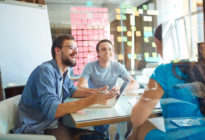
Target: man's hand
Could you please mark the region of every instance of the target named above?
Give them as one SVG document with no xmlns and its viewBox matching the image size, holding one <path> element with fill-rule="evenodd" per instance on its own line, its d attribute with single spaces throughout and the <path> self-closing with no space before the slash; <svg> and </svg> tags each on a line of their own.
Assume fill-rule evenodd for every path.
<svg viewBox="0 0 205 140">
<path fill-rule="evenodd" d="M 95 98 L 94 99 L 95 104 L 101 104 L 105 105 L 109 99 L 111 99 L 117 96 L 118 92 L 119 91 L 111 90 L 108 92 L 103 94 L 101 93 L 96 93 L 95 95 L 91 95 Z"/>
</svg>

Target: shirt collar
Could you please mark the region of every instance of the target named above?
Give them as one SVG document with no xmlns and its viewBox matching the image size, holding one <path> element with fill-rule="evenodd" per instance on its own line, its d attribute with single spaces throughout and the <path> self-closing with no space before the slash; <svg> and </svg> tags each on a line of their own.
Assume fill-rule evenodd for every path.
<svg viewBox="0 0 205 140">
<path fill-rule="evenodd" d="M 67 74 L 68 72 L 68 68 L 63 75 L 63 76 L 62 76 L 59 68 L 57 64 L 55 59 L 52 59 L 51 62 L 54 68 L 56 69 L 59 79 L 60 79 L 61 81 L 64 76 L 64 79 Z"/>
</svg>

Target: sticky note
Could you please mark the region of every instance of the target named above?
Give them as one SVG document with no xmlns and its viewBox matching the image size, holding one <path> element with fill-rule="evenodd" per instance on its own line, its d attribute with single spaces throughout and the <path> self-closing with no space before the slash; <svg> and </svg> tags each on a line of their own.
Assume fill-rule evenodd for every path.
<svg viewBox="0 0 205 140">
<path fill-rule="evenodd" d="M 144 21 L 151 22 L 152 21 L 152 17 L 150 16 L 144 16 L 143 19 Z"/>
<path fill-rule="evenodd" d="M 124 58 L 125 57 L 121 54 L 118 55 L 118 60 L 123 60 Z"/>
<path fill-rule="evenodd" d="M 132 59 L 132 54 L 128 54 L 128 59 Z"/>
<path fill-rule="evenodd" d="M 132 26 L 131 29 L 132 30 L 136 31 L 136 27 Z"/>
<path fill-rule="evenodd" d="M 117 26 L 117 32 L 121 32 L 122 31 L 122 27 L 121 26 Z"/>
<path fill-rule="evenodd" d="M 145 58 L 148 58 L 149 57 L 149 53 L 147 52 L 145 52 L 144 55 Z"/>
<path fill-rule="evenodd" d="M 121 20 L 121 15 L 116 15 L 116 20 Z"/>
<path fill-rule="evenodd" d="M 122 42 L 122 37 L 120 36 L 118 36 L 117 39 L 118 42 Z"/>
<path fill-rule="evenodd" d="M 128 41 L 127 44 L 127 46 L 132 46 L 132 42 L 130 41 Z"/>
<path fill-rule="evenodd" d="M 134 15 L 136 16 L 140 16 L 139 15 L 138 11 L 134 11 Z"/>
<path fill-rule="evenodd" d="M 77 35 L 82 35 L 82 30 L 77 30 Z"/>
<path fill-rule="evenodd" d="M 141 31 L 136 31 L 136 35 L 137 37 L 141 37 Z"/>
<path fill-rule="evenodd" d="M 149 39 L 148 38 L 144 38 L 144 42 L 148 43 L 149 41 Z"/>
<path fill-rule="evenodd" d="M 144 10 L 147 10 L 147 5 L 144 5 L 142 6 Z"/>
<path fill-rule="evenodd" d="M 127 42 L 127 37 L 123 37 L 123 41 L 126 42 Z"/>
<path fill-rule="evenodd" d="M 132 32 L 130 31 L 128 31 L 127 34 L 128 37 L 131 37 L 132 36 Z"/>
<path fill-rule="evenodd" d="M 157 53 L 155 52 L 153 52 L 152 55 L 152 57 L 157 57 Z"/>
<path fill-rule="evenodd" d="M 134 59 L 137 59 L 137 54 L 134 54 Z"/>
<path fill-rule="evenodd" d="M 141 14 L 143 14 L 143 9 L 138 9 L 138 13 Z"/>
<path fill-rule="evenodd" d="M 156 48 L 156 46 L 155 42 L 152 42 L 152 47 L 155 48 Z"/>
<path fill-rule="evenodd" d="M 76 30 L 71 30 L 71 34 L 74 35 L 78 34 L 77 33 Z"/>
<path fill-rule="evenodd" d="M 121 12 L 119 8 L 116 8 L 115 11 L 116 13 L 120 14 Z"/>
<path fill-rule="evenodd" d="M 126 20 L 127 19 L 126 15 L 122 15 L 122 20 Z"/>
<path fill-rule="evenodd" d="M 78 35 L 77 38 L 77 40 L 82 40 L 82 35 Z"/>
<path fill-rule="evenodd" d="M 127 31 L 127 27 L 125 26 L 123 26 L 122 29 L 123 32 L 126 32 Z"/>
</svg>

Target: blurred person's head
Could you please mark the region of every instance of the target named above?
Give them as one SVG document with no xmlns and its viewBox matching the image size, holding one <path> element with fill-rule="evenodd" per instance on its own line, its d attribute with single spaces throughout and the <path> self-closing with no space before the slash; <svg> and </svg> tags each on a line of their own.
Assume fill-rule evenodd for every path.
<svg viewBox="0 0 205 140">
<path fill-rule="evenodd" d="M 162 36 L 162 24 L 160 24 L 156 29 L 154 35 L 154 39 L 156 46 L 158 55 L 159 54 L 162 58 L 163 56 L 163 51 Z"/>
</svg>

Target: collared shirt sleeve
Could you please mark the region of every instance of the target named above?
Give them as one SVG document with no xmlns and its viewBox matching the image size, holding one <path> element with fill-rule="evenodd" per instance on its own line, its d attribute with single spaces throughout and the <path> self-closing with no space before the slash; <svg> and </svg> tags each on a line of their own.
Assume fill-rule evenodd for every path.
<svg viewBox="0 0 205 140">
<path fill-rule="evenodd" d="M 61 101 L 58 95 L 57 96 L 56 85 L 56 77 L 55 72 L 48 68 L 49 67 L 42 66 L 40 68 L 39 66 L 39 71 L 36 78 L 37 80 L 36 86 L 37 90 L 37 95 L 40 100 L 42 111 L 45 116 L 50 120 L 54 120 L 55 118 L 56 111 L 58 106 L 61 102 Z"/>
</svg>

